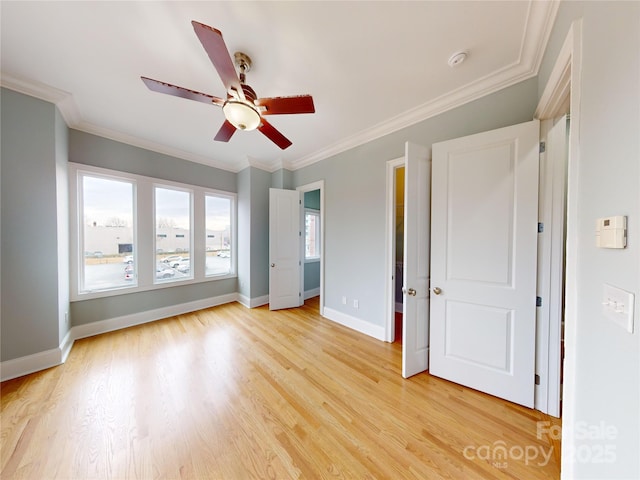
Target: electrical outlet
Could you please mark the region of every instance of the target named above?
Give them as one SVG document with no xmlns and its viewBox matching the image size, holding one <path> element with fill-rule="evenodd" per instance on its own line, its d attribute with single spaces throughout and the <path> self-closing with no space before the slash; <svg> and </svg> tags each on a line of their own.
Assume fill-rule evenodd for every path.
<svg viewBox="0 0 640 480">
<path fill-rule="evenodd" d="M 69 315 L 68 311 L 65 311 L 64 316 L 65 321 L 65 325 L 68 326 L 69 324 Z"/>
<path fill-rule="evenodd" d="M 356 299 L 354 299 L 353 302 L 353 307 L 356 309 L 360 308 L 359 307 L 359 301 Z"/>
<path fill-rule="evenodd" d="M 346 296 L 342 296 L 342 304 L 345 305 L 347 304 L 347 298 Z"/>
</svg>

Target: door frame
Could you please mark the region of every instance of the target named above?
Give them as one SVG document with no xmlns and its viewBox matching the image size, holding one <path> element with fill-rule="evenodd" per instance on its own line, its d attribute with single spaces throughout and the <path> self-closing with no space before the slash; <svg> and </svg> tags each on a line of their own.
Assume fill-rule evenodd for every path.
<svg viewBox="0 0 640 480">
<path fill-rule="evenodd" d="M 578 232 L 577 199 L 579 152 L 580 109 L 582 58 L 582 20 L 578 19 L 572 23 L 540 99 L 534 117 L 542 121 L 555 118 L 564 114 L 568 106 L 571 116 L 569 131 L 566 208 L 566 228 L 564 282 L 565 286 L 564 297 L 565 306 L 564 315 L 565 324 L 564 341 L 565 350 L 564 363 L 564 378 L 562 388 L 563 407 L 562 416 L 567 425 L 575 425 L 575 396 L 577 297 L 577 242 Z M 549 364 L 549 375 L 542 379 L 546 392 L 551 392 L 555 389 L 560 396 L 560 363 Z M 562 460 L 563 473 L 571 477 L 572 461 L 563 448 Z M 573 429 L 563 429 L 562 443 L 574 444 Z M 549 344 L 545 348 L 548 356 L 550 347 L 560 348 Z M 557 298 L 561 298 L 562 291 L 555 293 Z M 552 413 L 542 409 L 543 413 Z"/>
<path fill-rule="evenodd" d="M 385 308 L 386 316 L 384 341 L 393 343 L 395 338 L 395 291 L 397 279 L 395 278 L 396 254 L 395 210 L 396 200 L 396 177 L 397 169 L 405 166 L 405 157 L 403 156 L 386 162 L 386 230 L 385 249 L 386 253 L 385 264 L 386 279 L 385 286 Z"/>
<path fill-rule="evenodd" d="M 324 313 L 324 285 L 325 231 L 325 206 L 324 179 L 295 188 L 302 194 L 302 203 L 300 211 L 301 219 L 301 231 L 304 227 L 304 193 L 316 190 L 320 190 L 320 289 L 319 312 L 322 317 Z M 304 280 L 305 258 L 304 251 L 304 233 L 301 237 L 300 260 L 302 266 L 301 271 L 301 284 L 304 296 Z"/>
</svg>

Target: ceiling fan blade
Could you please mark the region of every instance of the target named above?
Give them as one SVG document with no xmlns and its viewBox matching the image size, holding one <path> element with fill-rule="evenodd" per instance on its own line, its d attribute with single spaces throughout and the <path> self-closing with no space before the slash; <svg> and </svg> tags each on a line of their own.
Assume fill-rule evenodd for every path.
<svg viewBox="0 0 640 480">
<path fill-rule="evenodd" d="M 264 98 L 259 98 L 254 102 L 257 107 L 266 107 L 266 111 L 261 111 L 262 115 L 288 114 L 311 113 L 315 113 L 315 109 L 312 96 L 310 95 L 301 95 L 297 96 L 280 97 Z"/>
<path fill-rule="evenodd" d="M 245 98 L 235 67 L 220 31 L 211 27 L 195 21 L 191 22 L 195 32 L 217 71 L 227 91 L 235 90 L 240 98 L 244 100 Z"/>
<path fill-rule="evenodd" d="M 263 118 L 261 120 L 261 124 L 258 128 L 264 135 L 272 141 L 279 147 L 284 150 L 285 149 L 292 145 L 292 142 L 285 137 L 274 127 Z"/>
<path fill-rule="evenodd" d="M 225 121 L 213 140 L 224 142 L 228 142 L 234 133 L 235 133 L 236 129 L 229 121 L 225 120 Z"/>
<path fill-rule="evenodd" d="M 179 97 L 210 104 L 215 104 L 221 106 L 224 104 L 224 100 L 220 98 L 210 95 L 163 82 L 146 77 L 141 77 L 142 80 L 149 89 L 153 91 Z"/>
</svg>

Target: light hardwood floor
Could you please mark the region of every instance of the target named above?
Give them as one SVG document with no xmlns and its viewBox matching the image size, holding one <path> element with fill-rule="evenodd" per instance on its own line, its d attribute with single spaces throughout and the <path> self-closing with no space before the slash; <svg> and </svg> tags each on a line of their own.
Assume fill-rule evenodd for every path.
<svg viewBox="0 0 640 480">
<path fill-rule="evenodd" d="M 401 378 L 401 345 L 380 342 L 319 317 L 316 298 L 300 309 L 270 312 L 264 307 L 250 310 L 234 303 L 78 341 L 64 365 L 1 384 L 1 479 L 51 479 L 147 479 L 164 478 L 230 479 L 305 478 L 527 479 L 559 478 L 559 442 L 537 427 L 559 425 L 559 421 L 536 412 L 422 373 L 408 380 Z"/>
</svg>

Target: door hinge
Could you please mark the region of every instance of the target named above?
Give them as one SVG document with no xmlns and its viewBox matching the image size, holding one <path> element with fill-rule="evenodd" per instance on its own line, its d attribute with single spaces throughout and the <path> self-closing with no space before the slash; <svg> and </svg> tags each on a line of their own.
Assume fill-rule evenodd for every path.
<svg viewBox="0 0 640 480">
<path fill-rule="evenodd" d="M 540 222 L 538 224 L 538 233 L 543 233 L 544 231 L 544 223 Z"/>
<path fill-rule="evenodd" d="M 542 298 L 538 296 L 536 298 L 536 307 L 541 307 L 542 305 Z"/>
<path fill-rule="evenodd" d="M 544 142 L 540 142 L 539 147 L 539 153 L 544 153 L 546 150 L 546 143 Z"/>
<path fill-rule="evenodd" d="M 301 266 L 301 261 L 299 261 L 299 266 Z"/>
<path fill-rule="evenodd" d="M 537 374 L 535 374 L 534 377 L 535 385 L 540 385 L 540 376 Z"/>
</svg>

